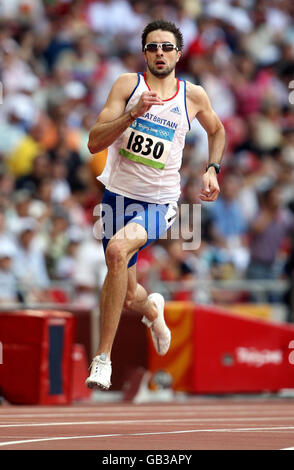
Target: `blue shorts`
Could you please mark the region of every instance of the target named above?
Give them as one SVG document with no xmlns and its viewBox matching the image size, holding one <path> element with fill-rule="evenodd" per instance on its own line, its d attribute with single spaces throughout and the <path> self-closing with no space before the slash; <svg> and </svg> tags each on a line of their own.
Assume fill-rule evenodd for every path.
<svg viewBox="0 0 294 470">
<path fill-rule="evenodd" d="M 155 204 L 132 199 L 109 191 L 106 188 L 102 200 L 102 208 L 103 236 L 102 241 L 103 243 L 104 253 L 111 237 L 128 224 L 134 222 L 144 227 L 147 233 L 147 241 L 138 251 L 140 251 L 156 240 L 164 236 L 176 220 L 177 212 L 177 203 L 163 204 Z M 138 252 L 129 260 L 128 268 L 134 265 L 137 261 Z"/>
</svg>

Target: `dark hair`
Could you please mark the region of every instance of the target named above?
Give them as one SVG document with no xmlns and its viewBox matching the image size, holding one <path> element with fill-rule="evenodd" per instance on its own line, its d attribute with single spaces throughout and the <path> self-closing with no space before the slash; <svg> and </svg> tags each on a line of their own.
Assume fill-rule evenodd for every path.
<svg viewBox="0 0 294 470">
<path fill-rule="evenodd" d="M 174 23 L 169 22 L 161 19 L 152 22 L 147 25 L 143 31 L 142 36 L 142 48 L 143 52 L 146 42 L 147 35 L 151 32 L 157 30 L 169 31 L 169 32 L 173 33 L 176 39 L 176 44 L 180 52 L 183 48 L 183 36 L 181 32 Z"/>
</svg>

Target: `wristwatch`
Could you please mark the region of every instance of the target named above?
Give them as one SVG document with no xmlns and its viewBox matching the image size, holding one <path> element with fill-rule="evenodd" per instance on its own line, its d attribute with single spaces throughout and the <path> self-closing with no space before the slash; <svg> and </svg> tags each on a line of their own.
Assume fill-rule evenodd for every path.
<svg viewBox="0 0 294 470">
<path fill-rule="evenodd" d="M 206 170 L 207 171 L 210 167 L 214 167 L 217 175 L 218 173 L 219 175 L 220 169 L 220 164 L 215 163 L 211 163 L 207 165 Z"/>
</svg>

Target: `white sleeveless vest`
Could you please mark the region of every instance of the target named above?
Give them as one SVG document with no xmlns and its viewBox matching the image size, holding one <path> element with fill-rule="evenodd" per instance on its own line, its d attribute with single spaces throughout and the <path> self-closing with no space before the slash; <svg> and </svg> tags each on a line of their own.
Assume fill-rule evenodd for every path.
<svg viewBox="0 0 294 470">
<path fill-rule="evenodd" d="M 164 105 L 152 106 L 148 112 L 136 119 L 108 149 L 107 161 L 103 172 L 97 179 L 103 183 L 108 190 L 130 198 L 148 202 L 164 204 L 177 201 L 180 195 L 180 177 L 179 170 L 181 166 L 183 149 L 185 142 L 185 136 L 190 127 L 186 104 L 186 82 L 179 79 L 177 91 L 173 97 L 164 101 Z M 134 107 L 143 92 L 149 89 L 143 75 L 138 73 L 138 81 L 136 86 L 128 100 L 125 110 L 128 111 Z"/>
</svg>

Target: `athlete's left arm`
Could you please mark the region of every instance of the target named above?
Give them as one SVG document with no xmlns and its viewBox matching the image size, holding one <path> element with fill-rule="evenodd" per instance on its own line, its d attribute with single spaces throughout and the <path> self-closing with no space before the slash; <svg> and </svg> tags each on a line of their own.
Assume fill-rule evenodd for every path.
<svg viewBox="0 0 294 470">
<path fill-rule="evenodd" d="M 213 110 L 209 99 L 203 88 L 198 86 L 192 86 L 190 89 L 190 94 L 192 103 L 196 108 L 196 118 L 207 133 L 209 153 L 208 163 L 215 163 L 220 164 L 222 159 L 225 147 L 225 132 L 224 127 L 214 110 Z M 204 201 L 212 201 L 216 200 L 220 191 L 216 172 L 214 167 L 210 167 L 202 176 L 203 185 L 202 192 L 199 198 Z"/>
</svg>

